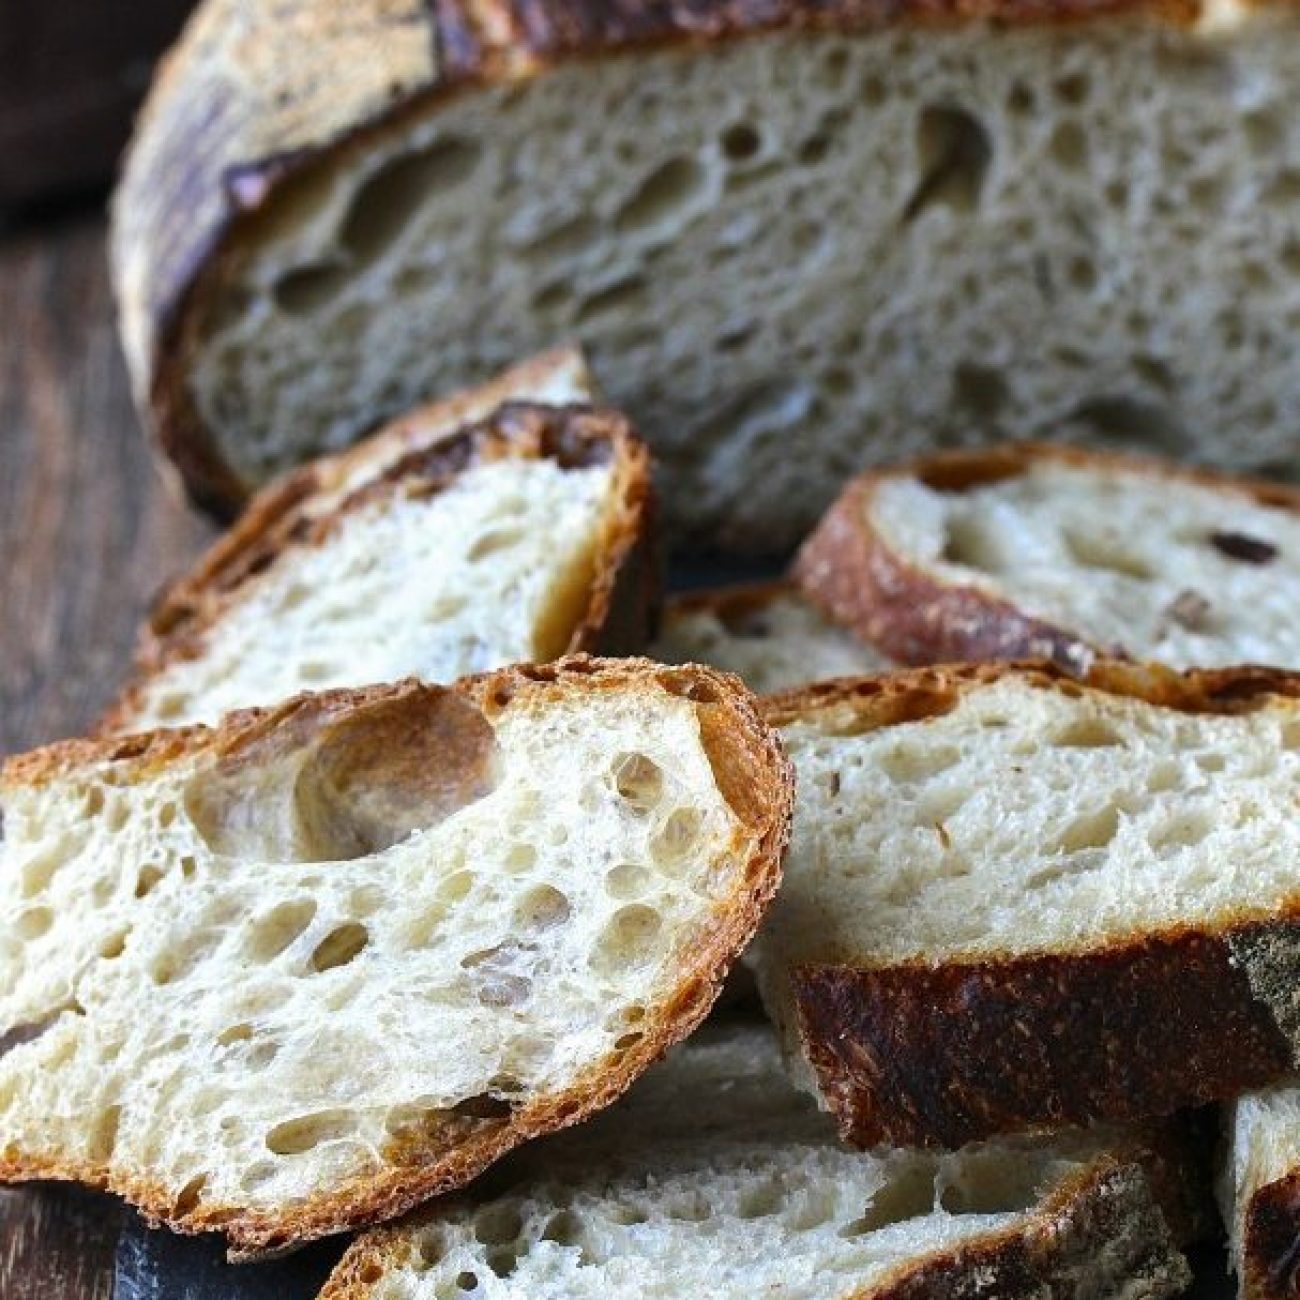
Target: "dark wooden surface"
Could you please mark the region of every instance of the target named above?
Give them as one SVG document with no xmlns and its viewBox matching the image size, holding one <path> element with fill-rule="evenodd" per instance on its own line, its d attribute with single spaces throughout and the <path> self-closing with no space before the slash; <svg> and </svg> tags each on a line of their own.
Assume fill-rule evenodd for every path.
<svg viewBox="0 0 1300 1300">
<path fill-rule="evenodd" d="M 212 533 L 163 487 L 136 424 L 114 335 L 99 222 L 84 221 L 0 241 L 0 752 L 11 752 L 78 732 L 96 716 L 122 679 L 137 623 L 164 579 L 188 562 Z M 218 1243 L 149 1231 L 113 1200 L 68 1187 L 0 1190 L 0 1300 L 311 1300 L 342 1245 L 326 1242 L 280 1264 L 232 1267 L 223 1263 Z M 1198 1256 L 1198 1300 L 1224 1300 L 1231 1294 L 1217 1250 Z"/>
</svg>

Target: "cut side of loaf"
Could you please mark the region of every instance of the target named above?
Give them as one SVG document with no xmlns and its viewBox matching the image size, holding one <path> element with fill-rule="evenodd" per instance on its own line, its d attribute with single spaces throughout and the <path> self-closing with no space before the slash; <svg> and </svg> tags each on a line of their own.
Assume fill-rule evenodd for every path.
<svg viewBox="0 0 1300 1300">
<path fill-rule="evenodd" d="M 230 716 L 219 729 L 193 728 L 101 742 L 68 742 L 10 761 L 0 782 L 5 831 L 0 887 L 0 1179 L 72 1179 L 125 1195 L 151 1219 L 182 1231 L 223 1230 L 238 1257 L 284 1250 L 313 1237 L 379 1221 L 470 1180 L 511 1147 L 599 1110 L 703 1017 L 776 886 L 792 796 L 789 767 L 736 679 L 707 670 L 577 657 L 549 667 L 516 668 L 442 688 L 411 684 L 315 696 Z"/>
<path fill-rule="evenodd" d="M 954 1300 L 958 1297 L 1156 1297 L 1175 1294 L 1190 1280 L 1143 1172 L 1162 1158 L 1134 1133 L 1077 1133 L 1051 1141 L 1003 1141 L 944 1155 L 896 1152 L 867 1156 L 840 1147 L 826 1118 L 784 1081 L 771 1032 L 751 1027 L 703 1031 L 645 1077 L 621 1103 L 588 1125 L 533 1149 L 511 1164 L 507 1189 L 494 1199 L 464 1197 L 440 1203 L 407 1222 L 361 1237 L 341 1262 L 320 1300 L 437 1300 L 458 1296 L 495 1300 L 604 1300 L 608 1297 L 778 1296 L 785 1300 Z"/>
<path fill-rule="evenodd" d="M 642 648 L 654 617 L 658 586 L 649 455 L 621 414 L 600 408 L 509 403 L 450 432 L 444 422 L 414 417 L 345 456 L 306 469 L 275 489 L 160 602 L 140 642 L 136 675 L 102 725 L 116 733 L 215 720 L 233 708 L 277 703 L 299 692 L 395 681 L 411 675 L 435 683 L 517 662 L 544 662 L 577 651 L 635 652 Z"/>
<path fill-rule="evenodd" d="M 925 663 L 967 659 L 1050 657 L 1068 668 L 1083 669 L 1098 655 L 1158 661 L 1178 668 L 1257 663 L 1300 667 L 1300 493 L 1271 484 L 1181 468 L 1167 462 L 1032 444 L 1015 444 L 966 453 L 951 453 L 864 475 L 850 484 L 802 550 L 794 568 L 803 590 L 827 612 L 902 662 Z"/>
<path fill-rule="evenodd" d="M 140 404 L 198 497 L 229 506 L 258 481 L 356 437 L 380 418 L 567 336 L 583 337 L 612 403 L 633 412 L 660 462 L 675 530 L 760 551 L 792 546 L 863 461 L 1056 429 L 1111 445 L 1126 441 L 1240 469 L 1294 465 L 1291 412 L 1300 398 L 1300 283 L 1292 219 L 1299 147 L 1300 13 L 1293 4 L 980 1 L 938 10 L 789 0 L 777 5 L 502 3 L 300 0 L 206 0 L 149 97 L 115 203 L 113 258 L 124 339 Z"/>
<path fill-rule="evenodd" d="M 773 582 L 691 593 L 669 600 L 658 637 L 646 653 L 666 663 L 702 662 L 738 675 L 755 691 L 763 695 L 818 680 L 889 670 L 891 662 L 858 640 L 851 632 L 831 622 L 789 582 Z"/>
<path fill-rule="evenodd" d="M 811 688 L 770 699 L 766 708 L 796 767 L 799 796 L 784 888 L 751 954 L 762 993 L 804 1082 L 815 1087 L 852 1142 L 954 1146 L 993 1134 L 1141 1117 L 1235 1096 L 1286 1076 L 1297 1064 L 1300 913 L 1300 677 L 1245 669 L 1189 674 L 1106 663 L 1080 683 L 1057 668 L 1005 665 L 941 668 Z"/>
</svg>

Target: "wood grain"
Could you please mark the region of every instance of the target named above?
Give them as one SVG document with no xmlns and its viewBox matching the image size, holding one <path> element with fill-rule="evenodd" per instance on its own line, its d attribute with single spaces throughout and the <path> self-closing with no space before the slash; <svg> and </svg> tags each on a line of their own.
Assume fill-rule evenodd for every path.
<svg viewBox="0 0 1300 1300">
<path fill-rule="evenodd" d="M 0 752 L 12 752 L 83 729 L 101 709 L 123 676 L 137 623 L 152 594 L 169 572 L 190 561 L 210 530 L 169 496 L 150 459 L 134 417 L 114 333 L 99 221 L 83 221 L 0 243 L 0 610 Z M 0 1192 L 0 1296 L 5 1300 L 107 1300 L 112 1293 L 113 1255 L 122 1215 L 115 1200 L 53 1187 Z"/>
</svg>

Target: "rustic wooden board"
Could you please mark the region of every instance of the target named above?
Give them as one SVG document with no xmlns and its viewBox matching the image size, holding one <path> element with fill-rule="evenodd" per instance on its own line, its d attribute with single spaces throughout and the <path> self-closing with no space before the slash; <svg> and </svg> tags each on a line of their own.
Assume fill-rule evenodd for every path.
<svg viewBox="0 0 1300 1300">
<path fill-rule="evenodd" d="M 0 242 L 0 658 L 0 752 L 10 752 L 82 730 L 97 714 L 121 680 L 137 624 L 159 584 L 194 556 L 212 532 L 166 491 L 138 432 L 113 331 L 99 223 L 84 222 Z M 312 1300 L 343 1244 L 325 1242 L 285 1261 L 261 1266 L 229 1266 L 215 1240 L 186 1239 L 148 1229 L 111 1199 L 62 1187 L 0 1191 L 0 1300 Z M 1225 1300 L 1230 1295 L 1219 1251 L 1198 1257 L 1198 1300 Z M 734 576 L 719 568 L 695 566 L 674 577 L 712 582 Z"/>
</svg>

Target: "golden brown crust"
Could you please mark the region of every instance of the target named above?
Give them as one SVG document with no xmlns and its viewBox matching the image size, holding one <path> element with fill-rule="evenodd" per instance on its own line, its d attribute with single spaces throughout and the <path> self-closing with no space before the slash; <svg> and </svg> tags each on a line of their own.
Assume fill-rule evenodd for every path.
<svg viewBox="0 0 1300 1300">
<path fill-rule="evenodd" d="M 62 742 L 9 761 L 0 772 L 0 788 L 44 784 L 104 762 L 124 765 L 116 777 L 123 782 L 141 780 L 167 763 L 229 758 L 306 714 L 334 719 L 379 703 L 389 706 L 451 691 L 474 703 L 489 720 L 536 693 L 611 691 L 660 692 L 693 700 L 720 788 L 738 818 L 734 849 L 745 856 L 708 932 L 695 947 L 678 955 L 676 988 L 647 1010 L 640 1038 L 594 1063 L 568 1089 L 523 1104 L 507 1114 L 469 1112 L 453 1131 L 422 1135 L 399 1153 L 403 1163 L 377 1177 L 359 1179 L 280 1212 L 228 1205 L 186 1206 L 142 1172 L 55 1159 L 41 1153 L 0 1149 L 0 1181 L 70 1179 L 119 1193 L 138 1206 L 148 1219 L 187 1233 L 220 1229 L 229 1239 L 232 1257 L 249 1258 L 288 1250 L 316 1237 L 386 1220 L 441 1192 L 462 1186 L 510 1149 L 534 1137 L 572 1124 L 615 1100 L 644 1069 L 695 1028 L 709 1010 L 733 961 L 752 935 L 776 889 L 793 806 L 793 773 L 776 737 L 761 722 L 753 698 L 736 677 L 701 667 L 669 668 L 643 660 L 601 660 L 578 654 L 550 665 L 508 668 L 441 688 L 414 683 L 303 696 L 279 706 L 233 713 L 218 728 L 197 727 L 114 740 Z"/>
<path fill-rule="evenodd" d="M 136 726 L 150 680 L 179 663 L 203 657 L 211 628 L 276 565 L 293 563 L 302 552 L 327 546 L 353 512 L 378 500 L 434 496 L 475 466 L 503 459 L 553 460 L 564 469 L 609 463 L 612 479 L 584 603 L 556 634 L 555 655 L 585 652 L 630 653 L 640 651 L 653 631 L 660 591 L 650 456 L 625 418 L 613 410 L 507 402 L 486 417 L 423 447 L 407 431 L 427 422 L 427 414 L 412 416 L 373 436 L 385 446 L 410 441 L 411 451 L 376 466 L 375 477 L 356 476 L 357 465 L 376 460 L 370 441 L 347 453 L 304 466 L 260 492 L 240 520 L 157 602 L 137 647 L 134 677 L 98 724 L 101 734 L 125 732 Z"/>
<path fill-rule="evenodd" d="M 1300 1291 L 1300 1171 L 1292 1171 L 1280 1179 L 1259 1188 L 1252 1195 L 1246 1208 L 1242 1232 L 1240 1274 L 1240 1293 L 1242 1300 L 1292 1300 Z"/>
<path fill-rule="evenodd" d="M 1173 1294 L 1189 1279 L 1185 1264 L 1174 1247 L 1139 1165 L 1146 1153 L 1126 1152 L 1119 1158 L 1101 1157 L 1060 1183 L 1040 1206 L 1009 1227 L 975 1236 L 919 1261 L 900 1264 L 868 1287 L 845 1286 L 842 1300 L 969 1300 L 996 1295 L 1000 1300 L 1040 1300 L 1045 1295 L 1065 1297 L 1109 1293 L 1104 1284 L 1139 1278 L 1160 1284 L 1153 1294 Z M 410 1257 L 410 1227 L 400 1223 L 360 1237 L 343 1256 L 318 1300 L 367 1300 L 389 1270 Z M 1089 1289 L 1078 1277 L 1103 1258 L 1107 1261 Z"/>
<path fill-rule="evenodd" d="M 344 7 L 317 0 L 248 5 L 239 0 L 206 0 L 166 63 L 143 112 L 114 207 L 113 267 L 123 333 L 139 405 L 196 501 L 230 514 L 250 488 L 219 455 L 188 391 L 186 371 L 200 344 L 206 307 L 254 225 L 273 213 L 282 196 L 372 137 L 456 95 L 545 73 L 558 65 L 670 46 L 699 49 L 768 32 L 813 30 L 855 32 L 891 24 L 942 25 L 990 17 L 1004 23 L 1080 22 L 1140 13 L 1185 26 L 1202 12 L 1197 0 L 581 0 L 370 0 Z"/>
<path fill-rule="evenodd" d="M 1286 990 L 1300 952 L 1300 890 L 1288 907 L 1227 912 L 1199 926 L 1133 934 L 1071 950 L 890 964 L 808 963 L 790 972 L 802 1042 L 822 1093 L 847 1139 L 860 1146 L 887 1143 L 949 1147 L 1002 1133 L 1139 1117 L 1227 1098 L 1282 1077 L 1296 1067 L 1299 1039 Z M 777 727 L 801 721 L 834 734 L 853 734 L 941 715 L 954 707 L 963 693 L 1006 678 L 1072 694 L 1096 690 L 1186 712 L 1240 713 L 1300 698 L 1300 674 L 1250 668 L 1178 673 L 1164 668 L 1101 662 L 1079 680 L 1054 664 L 985 664 L 923 669 L 886 677 L 819 684 L 764 701 L 765 715 Z"/>
<path fill-rule="evenodd" d="M 862 640 L 903 663 L 918 664 L 965 660 L 1045 658 L 1080 673 L 1098 656 L 1124 657 L 1129 653 L 1124 646 L 1092 645 L 1075 631 L 1032 617 L 979 585 L 958 585 L 898 554 L 872 525 L 875 496 L 890 482 L 913 479 L 944 493 L 957 493 L 1017 476 L 1040 464 L 1053 463 L 1072 467 L 1134 474 L 1168 483 L 1202 487 L 1245 498 L 1252 503 L 1300 513 L 1300 491 L 1266 482 L 1177 465 L 1151 458 L 1028 442 L 938 454 L 862 475 L 848 485 L 803 546 L 792 569 L 796 580 L 806 595 L 831 617 L 852 628 Z"/>
</svg>

